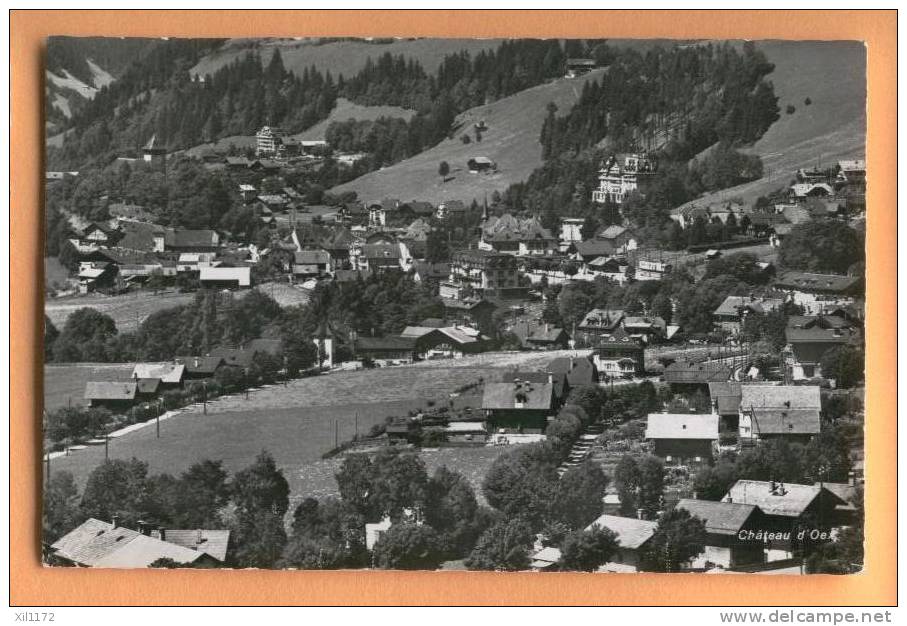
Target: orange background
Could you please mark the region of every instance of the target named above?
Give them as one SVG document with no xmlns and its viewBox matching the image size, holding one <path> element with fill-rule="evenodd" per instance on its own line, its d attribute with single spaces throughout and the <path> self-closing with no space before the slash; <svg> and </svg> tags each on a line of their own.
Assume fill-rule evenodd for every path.
<svg viewBox="0 0 907 626">
<path fill-rule="evenodd" d="M 646 11 L 434 11 L 400 12 L 328 11 L 12 11 L 11 16 L 11 248 L 10 575 L 11 605 L 190 604 L 568 604 L 765 605 L 896 604 L 896 234 L 896 12 L 848 11 Z M 868 168 L 870 172 L 867 248 L 867 412 L 866 463 L 867 553 L 864 573 L 852 576 L 710 576 L 463 573 L 204 571 L 134 571 L 50 569 L 40 567 L 38 546 L 40 471 L 39 415 L 41 382 L 42 230 L 43 44 L 48 35 L 78 35 L 214 37 L 251 36 L 618 37 L 863 40 L 868 45 Z"/>
</svg>

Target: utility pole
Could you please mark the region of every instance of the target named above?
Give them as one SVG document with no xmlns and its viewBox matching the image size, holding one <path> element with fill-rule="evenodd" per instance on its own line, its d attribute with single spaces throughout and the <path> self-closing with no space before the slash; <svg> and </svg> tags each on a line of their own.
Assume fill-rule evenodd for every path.
<svg viewBox="0 0 907 626">
<path fill-rule="evenodd" d="M 354 434 L 357 438 L 358 437 L 359 427 L 358 429 L 359 414 L 356 410 L 354 420 L 355 418 L 355 430 Z"/>
<path fill-rule="evenodd" d="M 336 449 L 339 445 L 339 423 L 337 419 L 335 419 L 334 422 L 334 448 Z"/>
<path fill-rule="evenodd" d="M 105 462 L 109 460 L 109 434 L 105 433 L 104 446 L 105 444 Z"/>
<path fill-rule="evenodd" d="M 46 466 L 45 475 L 45 485 L 49 485 L 51 473 L 50 459 L 51 460 L 50 454 L 50 450 L 47 450 L 46 455 L 45 462 Z"/>
<path fill-rule="evenodd" d="M 207 381 L 203 381 L 202 385 L 203 387 L 203 414 L 207 416 Z"/>
</svg>

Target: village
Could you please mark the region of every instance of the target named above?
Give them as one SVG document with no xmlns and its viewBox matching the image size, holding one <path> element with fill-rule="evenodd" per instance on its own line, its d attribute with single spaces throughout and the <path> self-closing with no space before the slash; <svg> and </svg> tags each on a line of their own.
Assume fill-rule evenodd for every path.
<svg viewBox="0 0 907 626">
<path fill-rule="evenodd" d="M 662 201 L 676 176 L 652 138 L 598 156 L 593 186 L 575 185 L 575 212 L 524 209 L 512 189 L 435 201 L 334 192 L 312 182 L 332 167 L 347 173 L 369 155 L 305 139 L 269 123 L 255 130 L 254 143 L 175 150 L 154 137 L 96 171 L 47 171 L 47 197 L 65 197 L 85 210 L 49 216 L 45 312 L 45 380 L 66 382 L 65 392 L 45 383 L 45 489 L 59 494 L 44 554 L 52 564 L 88 567 L 260 567 L 739 573 L 850 573 L 862 568 L 866 169 L 862 154 L 782 173 L 770 194 L 712 200 L 706 194 L 673 206 Z M 333 380 L 354 396 L 368 385 L 393 386 L 396 393 L 370 421 L 343 433 L 325 410 L 321 426 L 333 433 L 333 444 L 317 449 L 336 474 L 329 497 L 290 492 L 287 469 L 264 449 L 256 420 L 232 433 L 248 465 L 230 476 L 215 456 L 190 459 L 160 475 L 148 475 L 147 460 L 115 456 L 121 442 L 145 432 L 147 447 L 189 420 L 215 419 L 218 405 L 245 398 L 243 412 L 271 412 L 259 399 L 296 395 L 280 418 L 292 423 L 294 410 L 319 417 L 320 398 L 299 399 L 313 380 Z M 470 157 L 438 164 L 434 186 L 442 189 L 453 175 L 485 185 L 509 164 L 482 151 L 496 129 L 483 119 L 462 130 Z M 561 80 L 580 80 L 598 68 L 594 58 L 567 58 Z M 103 450 L 103 460 L 74 480 L 66 469 Z M 427 392 L 405 386 L 435 375 L 447 385 Z M 440 451 L 454 461 L 430 474 L 424 461 Z M 204 181 L 204 188 L 180 188 L 183 180 Z M 69 505 L 83 489 L 77 514 Z"/>
</svg>

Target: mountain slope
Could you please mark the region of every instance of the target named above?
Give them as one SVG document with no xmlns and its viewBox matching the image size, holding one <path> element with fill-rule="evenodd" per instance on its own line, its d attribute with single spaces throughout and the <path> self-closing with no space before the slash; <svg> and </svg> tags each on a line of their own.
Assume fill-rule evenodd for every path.
<svg viewBox="0 0 907 626">
<path fill-rule="evenodd" d="M 306 68 L 314 66 L 321 72 L 330 71 L 336 79 L 341 73 L 345 78 L 356 74 L 365 64 L 369 57 L 375 58 L 388 52 L 395 56 L 400 55 L 417 60 L 429 74 L 434 73 L 446 55 L 464 50 L 473 55 L 483 50 L 490 50 L 499 44 L 501 40 L 459 39 L 403 39 L 386 42 L 358 40 L 329 41 L 324 43 L 314 39 L 230 39 L 219 49 L 204 58 L 189 71 L 191 75 L 211 74 L 253 49 L 260 53 L 263 65 L 268 63 L 275 49 L 279 49 L 285 68 L 300 76 Z"/>
<path fill-rule="evenodd" d="M 562 112 L 569 109 L 578 98 L 584 81 L 600 78 L 602 69 L 577 79 L 559 79 L 518 93 L 490 104 L 470 109 L 458 116 L 453 137 L 413 157 L 334 188 L 331 192 L 356 191 L 361 199 L 368 201 L 391 197 L 407 200 L 421 200 L 433 202 L 456 199 L 469 202 L 473 199 L 479 200 L 496 190 L 502 192 L 511 184 L 524 180 L 533 170 L 543 164 L 539 136 L 549 102 L 554 102 Z M 468 159 L 479 156 L 487 157 L 497 163 L 499 172 L 493 174 L 470 174 L 466 165 Z M 488 125 L 481 141 L 464 144 L 460 138 L 464 133 L 473 136 L 472 125 L 482 120 Z M 448 180 L 442 183 L 438 174 L 440 161 L 447 161 L 451 169 Z"/>
<path fill-rule="evenodd" d="M 781 116 L 755 144 L 744 151 L 762 157 L 765 176 L 758 180 L 706 195 L 687 204 L 707 205 L 738 196 L 748 203 L 790 182 L 799 167 L 832 166 L 838 159 L 863 157 L 865 153 L 866 114 L 866 52 L 861 42 L 815 42 L 765 41 L 756 45 L 776 67 L 767 77 L 774 84 Z M 792 114 L 785 113 L 788 104 L 796 108 Z M 811 105 L 804 104 L 808 97 Z"/>
</svg>

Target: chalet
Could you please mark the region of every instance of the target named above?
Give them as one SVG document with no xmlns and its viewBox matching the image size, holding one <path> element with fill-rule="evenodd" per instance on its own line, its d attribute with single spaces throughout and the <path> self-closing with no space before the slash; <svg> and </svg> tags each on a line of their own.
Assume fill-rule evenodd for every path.
<svg viewBox="0 0 907 626">
<path fill-rule="evenodd" d="M 144 161 L 153 165 L 162 165 L 165 163 L 167 154 L 166 148 L 156 142 L 156 136 L 152 135 L 149 141 L 142 147 L 143 159 Z"/>
<path fill-rule="evenodd" d="M 82 231 L 78 240 L 79 246 L 110 246 L 115 244 L 119 237 L 119 232 L 114 228 L 109 227 L 106 223 L 90 222 Z"/>
<path fill-rule="evenodd" d="M 164 242 L 164 250 L 178 252 L 216 252 L 220 246 L 220 237 L 216 231 L 203 229 L 195 230 L 177 230 L 169 229 L 165 231 Z"/>
<path fill-rule="evenodd" d="M 224 358 L 216 356 L 184 356 L 175 358 L 173 362 L 184 365 L 184 380 L 201 380 L 214 378 L 220 368 L 225 367 Z"/>
<path fill-rule="evenodd" d="M 835 509 L 846 502 L 823 486 L 784 483 L 779 481 L 738 480 L 730 489 L 721 501 L 757 506 L 763 514 L 762 531 L 773 533 L 772 540 L 764 543 L 769 561 L 793 557 L 803 544 L 798 539 L 798 531 L 803 529 L 807 532 L 827 530 L 835 518 Z M 747 540 L 760 541 L 758 534 L 751 537 L 747 532 Z"/>
<path fill-rule="evenodd" d="M 156 561 L 166 558 L 182 565 L 197 567 L 214 567 L 225 560 L 230 531 L 224 530 L 150 530 L 141 522 L 138 530 L 128 529 L 119 525 L 115 515 L 112 523 L 90 518 L 52 544 L 51 553 L 54 559 L 79 567 L 116 568 L 123 569 L 146 568 Z"/>
<path fill-rule="evenodd" d="M 446 425 L 443 429 L 444 434 L 448 442 L 459 443 L 469 443 L 484 444 L 487 439 L 487 432 L 483 422 L 467 421 L 452 421 Z"/>
<path fill-rule="evenodd" d="M 614 332 L 599 337 L 594 347 L 594 363 L 600 373 L 608 379 L 619 378 L 625 378 L 645 374 L 644 345 L 638 340 L 633 338 L 619 326 Z"/>
<path fill-rule="evenodd" d="M 178 258 L 177 263 L 177 272 L 181 273 L 188 272 L 198 272 L 204 267 L 212 267 L 218 264 L 216 260 L 217 255 L 213 252 L 205 253 L 181 253 Z"/>
<path fill-rule="evenodd" d="M 129 220 L 120 220 L 119 225 L 123 236 L 118 243 L 119 248 L 151 252 L 164 252 L 165 244 L 167 229 L 161 226 L 144 222 Z"/>
<path fill-rule="evenodd" d="M 480 156 L 472 157 L 467 160 L 467 167 L 470 173 L 477 173 L 497 171 L 497 164 L 488 157 Z"/>
<path fill-rule="evenodd" d="M 219 346 L 211 350 L 209 356 L 221 359 L 224 366 L 240 368 L 246 370 L 252 366 L 256 353 L 265 353 L 279 359 L 283 357 L 282 343 L 281 339 L 258 338 L 250 340 L 238 347 L 228 346 Z"/>
<path fill-rule="evenodd" d="M 723 330 L 733 335 L 739 334 L 746 316 L 751 313 L 761 315 L 780 310 L 784 303 L 783 299 L 777 298 L 766 298 L 750 296 L 729 296 L 712 312 L 713 322 L 718 329 Z"/>
<path fill-rule="evenodd" d="M 599 339 L 613 333 L 619 328 L 625 316 L 625 311 L 618 309 L 614 310 L 597 308 L 588 312 L 576 327 L 576 334 L 574 338 L 579 346 L 595 346 Z"/>
<path fill-rule="evenodd" d="M 333 270 L 341 269 L 350 264 L 351 260 L 351 248 L 357 239 L 347 227 L 340 227 L 331 232 L 330 236 L 324 238 L 321 242 L 321 248 L 330 254 L 330 268 Z"/>
<path fill-rule="evenodd" d="M 667 325 L 663 318 L 657 316 L 653 317 L 637 316 L 625 316 L 622 321 L 622 329 L 629 334 L 631 338 L 635 338 L 645 344 L 653 343 L 666 337 L 667 331 Z"/>
<path fill-rule="evenodd" d="M 850 327 L 838 327 L 824 328 L 820 326 L 801 328 L 788 326 L 785 330 L 786 346 L 782 354 L 786 373 L 789 379 L 795 381 L 822 378 L 821 359 L 831 349 L 844 346 L 858 346 L 861 342 L 861 336 L 858 330 Z"/>
<path fill-rule="evenodd" d="M 448 278 L 450 274 L 450 263 L 433 263 L 425 261 L 415 261 L 412 266 L 413 270 L 413 280 L 416 282 L 439 282 Z"/>
<path fill-rule="evenodd" d="M 249 163 L 249 170 L 273 174 L 279 172 L 281 165 L 278 161 L 267 159 L 257 159 Z"/>
<path fill-rule="evenodd" d="M 364 281 L 372 274 L 368 270 L 350 269 L 336 269 L 333 273 L 333 281 L 339 284 L 354 285 L 360 281 Z"/>
<path fill-rule="evenodd" d="M 230 541 L 230 530 L 194 529 L 167 529 L 162 527 L 157 529 L 152 529 L 149 534 L 151 537 L 206 554 L 222 564 L 226 559 Z"/>
<path fill-rule="evenodd" d="M 366 244 L 362 246 L 362 254 L 359 260 L 360 268 L 372 272 L 397 271 L 402 271 L 400 246 L 396 244 L 382 243 L 376 244 Z"/>
<path fill-rule="evenodd" d="M 549 383 L 553 385 L 554 407 L 558 408 L 565 402 L 571 389 L 566 375 L 562 373 L 556 374 L 550 371 L 520 370 L 506 372 L 502 378 L 502 382 L 513 383 L 521 382 L 523 383 L 544 384 Z"/>
<path fill-rule="evenodd" d="M 719 416 L 721 425 L 727 430 L 735 431 L 739 430 L 739 420 L 741 397 L 741 383 L 733 381 L 709 382 L 708 387 L 713 412 Z"/>
<path fill-rule="evenodd" d="M 330 270 L 331 266 L 331 256 L 327 251 L 319 249 L 306 249 L 295 251 L 292 270 L 294 278 L 302 279 L 325 276 Z"/>
<path fill-rule="evenodd" d="M 261 207 L 268 210 L 269 214 L 274 213 L 283 212 L 287 210 L 289 203 L 289 201 L 287 197 L 281 194 L 261 194 L 256 197 L 256 202 Z"/>
<path fill-rule="evenodd" d="M 100 407 L 115 411 L 125 410 L 133 406 L 136 400 L 137 384 L 133 381 L 97 382 L 86 382 L 84 398 L 88 401 L 88 407 Z"/>
<path fill-rule="evenodd" d="M 853 160 L 842 160 L 838 162 L 838 167 L 839 171 L 835 181 L 847 185 L 865 186 L 866 176 L 866 168 L 865 159 L 857 159 Z"/>
<path fill-rule="evenodd" d="M 479 249 L 498 253 L 522 256 L 535 255 L 553 255 L 558 249 L 558 242 L 548 229 L 544 228 L 536 218 L 518 219 L 509 214 L 483 222 L 480 240 L 478 245 Z"/>
<path fill-rule="evenodd" d="M 83 261 L 80 264 L 77 276 L 79 283 L 79 293 L 87 293 L 109 288 L 113 286 L 118 275 L 118 268 L 114 263 L 99 261 Z"/>
<path fill-rule="evenodd" d="M 514 432 L 532 434 L 541 434 L 553 416 L 555 399 L 553 382 L 539 383 L 520 380 L 509 382 L 493 382 L 485 384 L 482 401 L 482 408 L 485 413 L 487 423 L 494 432 Z"/>
<path fill-rule="evenodd" d="M 415 339 L 417 357 L 421 359 L 428 359 L 448 357 L 458 357 L 464 354 L 479 353 L 488 347 L 490 339 L 475 329 L 467 326 L 428 327 L 418 326 L 407 326 L 401 334 L 401 337 Z"/>
<path fill-rule="evenodd" d="M 742 445 L 751 445 L 758 441 L 773 439 L 784 439 L 793 443 L 808 443 L 811 438 L 819 434 L 821 421 L 821 402 L 819 385 L 742 385 L 740 389 L 741 395 L 739 410 L 739 437 Z"/>
<path fill-rule="evenodd" d="M 764 562 L 763 543 L 740 538 L 748 537 L 750 532 L 758 532 L 763 526 L 761 510 L 756 505 L 733 502 L 721 502 L 693 499 L 682 499 L 675 504 L 677 509 L 686 511 L 704 522 L 706 531 L 705 549 L 698 560 L 727 569 L 745 565 L 758 564 Z"/>
<path fill-rule="evenodd" d="M 585 223 L 585 218 L 562 217 L 560 221 L 560 234 L 559 239 L 561 243 L 561 249 L 565 248 L 566 245 L 578 243 L 583 240 L 582 230 Z"/>
<path fill-rule="evenodd" d="M 569 336 L 564 329 L 547 323 L 528 321 L 523 321 L 515 324 L 510 330 L 519 340 L 523 349 L 532 350 L 543 350 L 564 349 L 568 347 L 569 341 Z"/>
<path fill-rule="evenodd" d="M 244 204 L 247 203 L 256 198 L 257 194 L 257 190 L 256 187 L 250 184 L 240 184 L 238 187 L 239 192 L 243 200 Z"/>
<path fill-rule="evenodd" d="M 645 439 L 653 443 L 653 454 L 664 459 L 668 465 L 696 465 L 707 464 L 712 459 L 715 445 L 718 439 L 719 419 L 716 414 L 685 414 L 653 413 L 648 415 Z"/>
<path fill-rule="evenodd" d="M 535 551 L 530 558 L 530 569 L 534 571 L 547 571 L 556 569 L 562 557 L 560 548 L 548 546 Z"/>
<path fill-rule="evenodd" d="M 568 58 L 566 62 L 565 77 L 568 78 L 575 78 L 587 74 L 597 68 L 597 63 L 594 59 L 588 58 Z"/>
<path fill-rule="evenodd" d="M 379 203 L 369 205 L 369 224 L 372 226 L 379 226 L 383 227 L 388 225 L 393 221 L 395 213 L 400 209 L 400 200 L 392 198 L 385 198 Z"/>
<path fill-rule="evenodd" d="M 636 264 L 633 277 L 636 281 L 657 280 L 662 280 L 673 271 L 673 264 L 658 261 L 639 259 Z"/>
<path fill-rule="evenodd" d="M 413 200 L 411 201 L 401 203 L 399 208 L 404 211 L 415 217 L 427 219 L 434 215 L 436 211 L 435 207 L 430 202 Z"/>
<path fill-rule="evenodd" d="M 456 324 L 474 326 L 485 332 L 492 332 L 494 326 L 492 316 L 497 307 L 490 301 L 479 298 L 465 298 L 457 300 L 442 298 L 442 303 L 444 307 L 444 313 L 446 318 Z"/>
<path fill-rule="evenodd" d="M 247 288 L 251 286 L 251 267 L 204 267 L 200 269 L 199 278 L 202 286 L 209 288 Z"/>
<path fill-rule="evenodd" d="M 814 486 L 822 487 L 831 492 L 843 501 L 843 504 L 836 505 L 834 518 L 829 522 L 833 526 L 848 526 L 861 521 L 856 518 L 859 514 L 858 501 L 858 489 L 855 484 L 847 483 L 820 482 L 815 482 Z"/>
<path fill-rule="evenodd" d="M 625 227 L 620 225 L 610 225 L 600 229 L 595 235 L 595 240 L 610 243 L 616 252 L 620 254 L 625 254 L 630 251 L 637 249 L 638 245 L 638 241 L 636 236 L 632 231 Z"/>
<path fill-rule="evenodd" d="M 475 249 L 456 252 L 452 255 L 449 280 L 440 285 L 440 294 L 442 298 L 460 300 L 470 296 L 501 298 L 524 297 L 528 289 L 520 284 L 517 260 L 512 255 L 485 250 Z"/>
<path fill-rule="evenodd" d="M 587 264 L 601 257 L 608 258 L 618 253 L 618 248 L 611 241 L 595 239 L 590 240 L 574 242 L 568 250 L 573 250 L 573 258 Z"/>
<path fill-rule="evenodd" d="M 625 573 L 633 573 L 639 571 L 642 560 L 642 555 L 648 547 L 657 527 L 657 522 L 652 521 L 605 514 L 601 516 L 588 526 L 587 530 L 597 527 L 603 529 L 607 528 L 615 533 L 618 544 L 618 548 L 610 561 L 599 567 L 598 572 Z"/>
<path fill-rule="evenodd" d="M 599 277 L 616 283 L 622 286 L 626 284 L 630 278 L 629 271 L 630 267 L 626 258 L 621 256 L 598 256 L 582 266 L 577 274 L 572 277 L 575 280 L 584 280 L 593 281 Z"/>
<path fill-rule="evenodd" d="M 556 375 L 565 375 L 571 388 L 595 386 L 598 382 L 598 372 L 591 355 L 584 357 L 562 357 L 554 359 L 547 365 L 547 370 Z"/>
<path fill-rule="evenodd" d="M 146 402 L 152 402 L 157 400 L 159 395 L 162 390 L 161 380 L 158 378 L 132 378 L 136 385 L 136 394 L 135 398 L 137 403 Z"/>
<path fill-rule="evenodd" d="M 789 193 L 791 197 L 800 200 L 811 198 L 820 198 L 834 196 L 834 189 L 826 183 L 796 183 L 789 188 Z"/>
<path fill-rule="evenodd" d="M 387 337 L 358 337 L 354 342 L 354 351 L 357 357 L 363 360 L 369 360 L 380 366 L 386 366 L 406 364 L 412 363 L 415 359 L 417 349 L 415 339 L 410 337 L 389 336 Z"/>
<path fill-rule="evenodd" d="M 787 294 L 792 302 L 805 308 L 807 314 L 820 314 L 829 308 L 845 306 L 853 303 L 862 290 L 863 282 L 860 277 L 792 271 L 788 271 L 781 274 L 774 283 L 774 288 Z"/>
<path fill-rule="evenodd" d="M 436 213 L 436 217 L 440 219 L 453 218 L 459 218 L 464 216 L 468 209 L 462 201 L 458 200 L 450 200 L 439 203 Z"/>
<path fill-rule="evenodd" d="M 182 384 L 185 374 L 185 365 L 178 363 L 137 363 L 134 367 L 130 377 L 133 379 L 158 379 L 164 387 L 178 387 Z"/>
<path fill-rule="evenodd" d="M 694 363 L 686 361 L 676 361 L 665 368 L 663 380 L 674 388 L 691 390 L 697 387 L 707 390 L 709 384 L 715 382 L 727 382 L 732 375 L 731 368 L 719 361 Z"/>
</svg>

